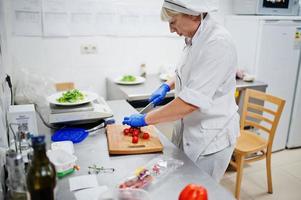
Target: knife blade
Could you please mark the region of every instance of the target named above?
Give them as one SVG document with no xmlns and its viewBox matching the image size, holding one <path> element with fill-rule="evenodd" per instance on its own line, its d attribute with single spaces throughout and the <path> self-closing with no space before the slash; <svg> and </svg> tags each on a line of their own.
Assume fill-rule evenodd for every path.
<svg viewBox="0 0 301 200">
<path fill-rule="evenodd" d="M 140 111 L 139 113 L 141 114 L 145 114 L 151 110 L 151 109 L 155 107 L 154 106 L 153 102 L 150 102 L 148 105 L 141 110 Z"/>
</svg>

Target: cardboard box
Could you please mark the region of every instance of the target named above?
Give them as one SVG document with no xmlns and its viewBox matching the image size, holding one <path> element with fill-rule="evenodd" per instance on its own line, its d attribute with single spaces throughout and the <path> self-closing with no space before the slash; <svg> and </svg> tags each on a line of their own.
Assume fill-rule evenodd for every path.
<svg viewBox="0 0 301 200">
<path fill-rule="evenodd" d="M 9 106 L 8 115 L 8 125 L 11 124 L 14 131 L 16 134 L 19 130 L 20 131 L 28 132 L 35 136 L 38 135 L 38 130 L 37 125 L 36 114 L 35 109 L 33 104 L 28 104 L 26 105 L 17 105 Z M 13 134 L 10 129 L 10 138 L 13 138 Z"/>
</svg>

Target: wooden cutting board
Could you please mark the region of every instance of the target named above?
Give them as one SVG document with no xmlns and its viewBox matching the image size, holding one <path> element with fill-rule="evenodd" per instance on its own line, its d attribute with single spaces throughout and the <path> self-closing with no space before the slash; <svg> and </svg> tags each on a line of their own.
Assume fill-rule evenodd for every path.
<svg viewBox="0 0 301 200">
<path fill-rule="evenodd" d="M 143 139 L 139 137 L 139 139 L 138 143 L 134 144 L 132 142 L 132 136 L 127 135 L 126 137 L 123 133 L 124 128 L 129 128 L 129 127 L 125 125 L 118 125 L 114 124 L 112 125 L 108 125 L 107 128 L 107 136 L 109 153 L 112 154 L 141 154 L 145 153 L 162 152 L 163 148 L 163 146 L 156 134 L 155 131 L 154 126 L 146 126 L 141 128 L 142 131 L 150 134 L 150 138 L 148 139 Z"/>
</svg>

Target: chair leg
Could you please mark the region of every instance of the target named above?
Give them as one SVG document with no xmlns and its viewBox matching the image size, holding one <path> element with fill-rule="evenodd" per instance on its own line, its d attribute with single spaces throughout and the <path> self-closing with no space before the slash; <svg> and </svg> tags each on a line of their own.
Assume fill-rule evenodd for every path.
<svg viewBox="0 0 301 200">
<path fill-rule="evenodd" d="M 237 171 L 236 184 L 235 195 L 236 199 L 239 199 L 240 195 L 241 184 L 243 172 L 244 160 L 244 156 L 239 154 L 236 155 Z"/>
<path fill-rule="evenodd" d="M 271 153 L 267 153 L 266 160 L 267 177 L 268 191 L 268 193 L 272 194 L 273 192 L 272 181 L 271 166 Z"/>
</svg>

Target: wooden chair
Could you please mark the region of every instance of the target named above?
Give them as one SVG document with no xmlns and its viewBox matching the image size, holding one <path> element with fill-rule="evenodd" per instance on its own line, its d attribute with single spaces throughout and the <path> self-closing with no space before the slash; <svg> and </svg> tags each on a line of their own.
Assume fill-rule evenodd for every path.
<svg viewBox="0 0 301 200">
<path fill-rule="evenodd" d="M 234 152 L 233 160 L 230 161 L 230 165 L 234 167 L 237 171 L 235 195 L 236 198 L 239 199 L 240 193 L 241 183 L 243 171 L 243 167 L 244 163 L 248 163 L 260 160 L 266 158 L 267 178 L 268 190 L 268 194 L 273 192 L 272 184 L 271 165 L 271 160 L 272 146 L 275 133 L 278 124 L 285 102 L 286 101 L 281 99 L 265 93 L 255 90 L 247 89 L 245 95 L 243 109 L 241 119 L 240 130 L 241 134 L 238 139 Z M 246 127 L 250 127 L 253 128 L 249 130 L 245 130 Z M 262 137 L 263 133 L 267 137 Z"/>
<path fill-rule="evenodd" d="M 59 83 L 56 83 L 55 86 L 56 90 L 59 91 L 63 91 L 70 90 L 75 88 L 75 86 L 73 82 L 63 82 Z"/>
</svg>

